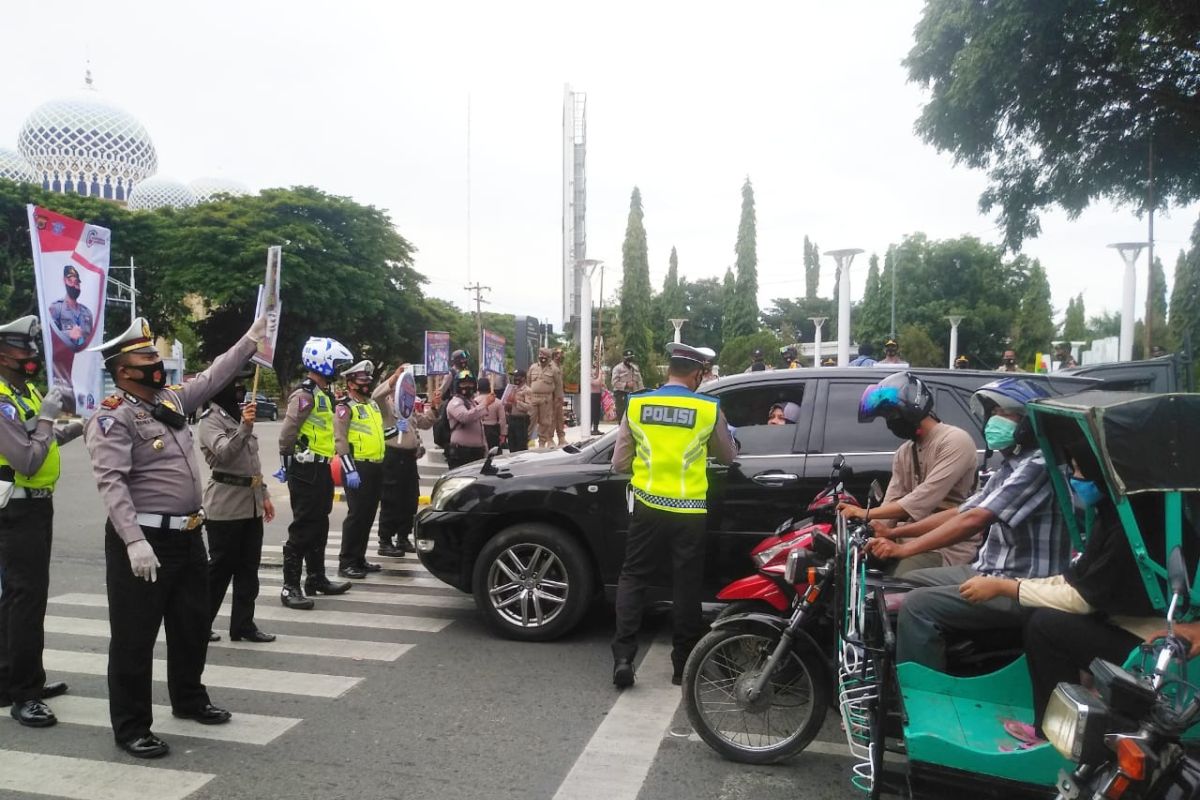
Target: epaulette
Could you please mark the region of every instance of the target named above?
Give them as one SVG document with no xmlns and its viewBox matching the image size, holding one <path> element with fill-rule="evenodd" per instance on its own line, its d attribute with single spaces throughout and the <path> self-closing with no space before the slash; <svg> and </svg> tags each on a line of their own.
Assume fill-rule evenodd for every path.
<svg viewBox="0 0 1200 800">
<path fill-rule="evenodd" d="M 317 386 L 316 382 L 311 379 L 306 377 L 300 383 L 297 388 L 305 391 L 313 395 L 320 387 Z"/>
<path fill-rule="evenodd" d="M 183 384 L 172 384 L 167 386 L 164 388 L 177 392 L 183 388 Z"/>
<path fill-rule="evenodd" d="M 108 410 L 114 410 L 123 404 L 124 400 L 121 396 L 115 394 L 107 397 L 101 402 L 101 408 Z"/>
<path fill-rule="evenodd" d="M 214 406 L 210 406 L 206 408 L 198 415 L 198 419 L 202 419 L 206 417 L 212 413 Z"/>
</svg>

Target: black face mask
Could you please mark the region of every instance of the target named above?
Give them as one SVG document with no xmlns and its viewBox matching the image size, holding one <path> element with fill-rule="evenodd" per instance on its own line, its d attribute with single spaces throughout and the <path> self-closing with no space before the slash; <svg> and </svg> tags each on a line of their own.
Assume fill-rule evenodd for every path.
<svg viewBox="0 0 1200 800">
<path fill-rule="evenodd" d="M 23 375 L 27 378 L 34 378 L 40 371 L 43 363 L 40 355 L 35 355 L 27 358 L 17 359 L 6 357 L 5 362 L 5 366 Z"/>
<path fill-rule="evenodd" d="M 365 381 L 354 381 L 352 384 L 356 391 L 364 395 L 369 394 L 374 384 L 374 380 L 369 380 Z"/>
<path fill-rule="evenodd" d="M 246 392 L 244 387 L 237 385 L 227 385 L 212 398 L 211 402 L 223 410 L 230 416 L 236 419 L 241 415 L 241 405 L 245 398 Z"/>
<path fill-rule="evenodd" d="M 898 438 L 915 441 L 917 437 L 919 426 L 910 422 L 901 416 L 897 415 L 887 419 L 886 424 L 889 430 Z"/>
<path fill-rule="evenodd" d="M 130 378 L 133 382 L 151 389 L 158 390 L 166 386 L 166 376 L 164 362 L 160 360 L 152 364 L 135 367 L 125 367 L 130 370 L 137 369 L 140 371 L 140 377 L 136 378 Z"/>
<path fill-rule="evenodd" d="M 68 297 L 73 300 L 77 300 L 81 293 L 81 287 L 73 286 L 68 284 L 65 288 Z"/>
</svg>

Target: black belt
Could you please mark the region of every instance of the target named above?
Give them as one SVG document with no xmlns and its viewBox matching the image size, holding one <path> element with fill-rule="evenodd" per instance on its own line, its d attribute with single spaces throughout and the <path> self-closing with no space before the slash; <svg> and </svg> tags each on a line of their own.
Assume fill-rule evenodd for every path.
<svg viewBox="0 0 1200 800">
<path fill-rule="evenodd" d="M 211 475 L 213 481 L 224 484 L 241 487 L 252 488 L 261 485 L 262 481 L 261 476 L 246 477 L 218 471 L 213 471 Z"/>
</svg>

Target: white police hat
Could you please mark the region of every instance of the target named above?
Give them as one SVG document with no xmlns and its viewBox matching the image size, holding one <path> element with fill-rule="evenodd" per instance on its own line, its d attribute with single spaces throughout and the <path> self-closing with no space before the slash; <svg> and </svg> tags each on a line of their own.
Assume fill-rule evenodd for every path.
<svg viewBox="0 0 1200 800">
<path fill-rule="evenodd" d="M 373 363 L 369 360 L 363 360 L 345 369 L 340 373 L 344 376 L 361 373 L 369 376 L 373 375 L 374 367 Z"/>
<path fill-rule="evenodd" d="M 40 350 L 41 327 L 38 317 L 34 315 L 27 315 L 4 325 L 0 327 L 0 343 L 23 349 Z"/>
<path fill-rule="evenodd" d="M 709 364 L 715 359 L 715 352 L 708 348 L 697 348 L 681 343 L 673 342 L 668 344 L 666 349 L 669 359 L 678 359 L 692 361 L 702 366 Z"/>
<path fill-rule="evenodd" d="M 136 317 L 124 332 L 109 340 L 98 345 L 88 348 L 89 352 L 100 351 L 106 362 L 119 355 L 134 352 L 157 355 L 158 351 L 154 344 L 154 336 L 147 320 L 143 317 Z"/>
</svg>

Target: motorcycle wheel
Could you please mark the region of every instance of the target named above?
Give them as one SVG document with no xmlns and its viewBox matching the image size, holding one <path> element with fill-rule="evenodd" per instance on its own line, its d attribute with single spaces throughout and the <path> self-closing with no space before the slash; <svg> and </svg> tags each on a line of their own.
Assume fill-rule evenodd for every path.
<svg viewBox="0 0 1200 800">
<path fill-rule="evenodd" d="M 717 616 L 717 620 L 748 613 L 760 613 L 780 616 L 787 612 L 781 612 L 768 602 L 759 600 L 740 600 L 729 603 Z"/>
<path fill-rule="evenodd" d="M 807 648 L 793 649 L 777 667 L 775 674 L 760 698 L 749 702 L 746 692 L 777 644 L 778 638 L 755 631 L 723 628 L 710 632 L 697 644 L 686 665 L 684 675 L 684 700 L 690 723 L 704 741 L 726 759 L 747 764 L 768 764 L 786 759 L 802 751 L 812 740 L 820 729 L 830 702 L 831 687 L 821 679 L 824 673 L 819 654 Z"/>
</svg>

